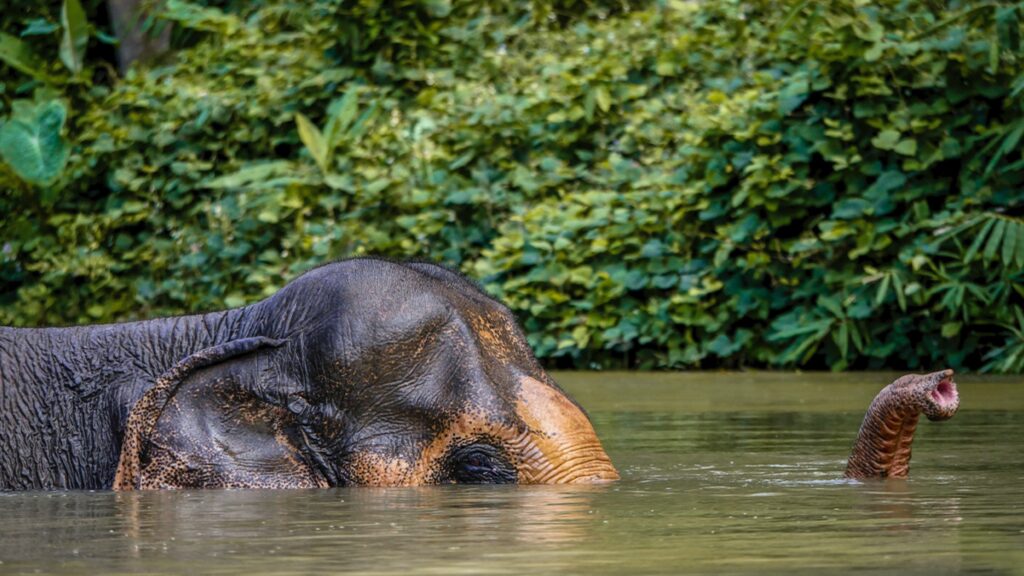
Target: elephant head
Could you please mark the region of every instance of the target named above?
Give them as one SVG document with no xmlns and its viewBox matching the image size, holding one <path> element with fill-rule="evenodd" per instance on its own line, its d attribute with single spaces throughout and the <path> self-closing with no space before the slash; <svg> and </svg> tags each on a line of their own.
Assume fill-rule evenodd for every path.
<svg viewBox="0 0 1024 576">
<path fill-rule="evenodd" d="M 130 410 L 114 485 L 116 489 L 195 487 L 316 487 L 354 485 L 388 486 L 457 483 L 581 483 L 613 480 L 619 478 L 584 411 L 562 391 L 537 363 L 511 313 L 463 277 L 432 264 L 360 259 L 326 265 L 302 276 L 271 297 L 243 310 L 257 333 L 193 353 L 163 374 Z"/>
</svg>

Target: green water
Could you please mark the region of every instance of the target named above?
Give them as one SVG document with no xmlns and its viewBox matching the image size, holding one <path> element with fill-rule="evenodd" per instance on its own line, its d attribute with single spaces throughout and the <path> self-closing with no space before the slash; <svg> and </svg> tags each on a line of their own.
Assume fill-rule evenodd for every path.
<svg viewBox="0 0 1024 576">
<path fill-rule="evenodd" d="M 958 378 L 963 408 L 953 420 L 939 424 L 923 421 L 918 429 L 909 481 L 854 483 L 841 480 L 845 458 L 867 404 L 892 375 L 770 374 L 561 374 L 554 375 L 588 410 L 623 479 L 611 485 L 584 487 L 435 487 L 408 489 L 344 489 L 317 491 L 205 491 L 128 494 L 100 493 L 25 493 L 0 495 L 0 573 L 180 573 L 545 574 L 724 573 L 945 573 L 1024 574 L 1024 379 Z"/>
</svg>

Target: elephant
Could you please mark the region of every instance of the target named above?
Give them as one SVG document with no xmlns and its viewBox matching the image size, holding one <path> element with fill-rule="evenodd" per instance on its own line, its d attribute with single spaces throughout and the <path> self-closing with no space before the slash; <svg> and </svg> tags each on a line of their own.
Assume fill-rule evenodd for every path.
<svg viewBox="0 0 1024 576">
<path fill-rule="evenodd" d="M 458 483 L 602 483 L 619 477 L 584 410 L 539 366 L 511 312 L 470 280 L 437 264 L 370 258 L 342 260 L 311 269 L 260 302 L 224 311 L 117 324 L 56 328 L 0 328 L 0 490 L 49 489 L 304 488 L 343 486 L 401 486 Z"/>
<path fill-rule="evenodd" d="M 919 418 L 922 413 L 931 421 L 940 421 L 952 418 L 959 409 L 960 399 L 957 387 L 953 379 L 954 372 L 951 368 L 923 375 L 911 374 L 898 378 L 879 392 L 869 407 L 848 460 L 845 476 L 852 479 L 904 478 L 908 476 L 912 444 Z"/>
</svg>

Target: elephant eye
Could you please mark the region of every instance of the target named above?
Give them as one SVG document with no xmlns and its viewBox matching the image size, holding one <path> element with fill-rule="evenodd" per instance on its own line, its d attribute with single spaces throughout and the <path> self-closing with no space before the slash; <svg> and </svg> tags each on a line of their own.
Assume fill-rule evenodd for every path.
<svg viewBox="0 0 1024 576">
<path fill-rule="evenodd" d="M 448 478 L 450 482 L 464 484 L 493 484 L 514 483 L 516 479 L 516 471 L 507 458 L 503 450 L 490 444 L 477 443 L 454 448 L 450 453 L 447 459 Z"/>
</svg>

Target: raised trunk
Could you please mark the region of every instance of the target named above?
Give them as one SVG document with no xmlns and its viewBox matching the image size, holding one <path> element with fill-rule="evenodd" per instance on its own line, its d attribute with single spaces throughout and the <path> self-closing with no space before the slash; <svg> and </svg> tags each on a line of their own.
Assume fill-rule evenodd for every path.
<svg viewBox="0 0 1024 576">
<path fill-rule="evenodd" d="M 897 390 L 887 388 L 875 398 L 870 406 L 862 424 L 846 468 L 845 476 L 851 478 L 871 478 L 904 477 L 908 476 L 912 442 L 921 411 L 910 405 L 907 398 Z"/>
<path fill-rule="evenodd" d="M 163 372 L 179 360 L 202 349 L 248 335 L 247 308 L 230 311 L 141 322 L 70 328 L 25 329 L 0 328 L 0 489 L 109 489 L 113 480 L 129 409 Z"/>
</svg>

